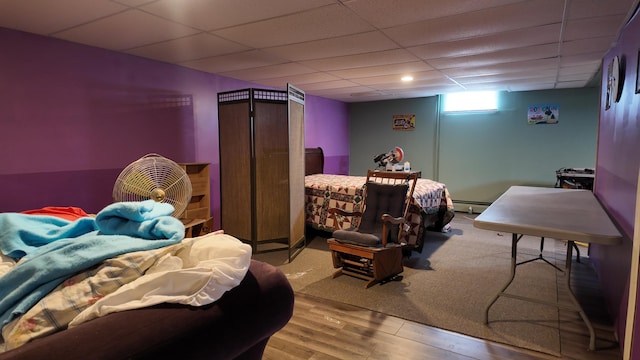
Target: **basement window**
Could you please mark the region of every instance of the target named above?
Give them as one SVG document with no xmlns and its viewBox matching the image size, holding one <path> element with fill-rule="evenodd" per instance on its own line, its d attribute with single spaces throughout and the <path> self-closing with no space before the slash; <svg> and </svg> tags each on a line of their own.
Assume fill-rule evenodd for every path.
<svg viewBox="0 0 640 360">
<path fill-rule="evenodd" d="M 497 100 L 498 96 L 496 91 L 482 91 L 480 92 L 463 92 L 444 94 L 443 97 L 443 112 L 486 112 L 497 111 Z"/>
</svg>

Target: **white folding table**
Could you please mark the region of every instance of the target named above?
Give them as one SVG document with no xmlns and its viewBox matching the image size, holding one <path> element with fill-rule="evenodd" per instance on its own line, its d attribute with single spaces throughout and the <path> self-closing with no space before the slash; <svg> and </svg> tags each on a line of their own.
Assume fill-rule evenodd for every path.
<svg viewBox="0 0 640 360">
<path fill-rule="evenodd" d="M 511 273 L 510 278 L 485 308 L 484 321 L 488 325 L 488 314 L 491 307 L 501 296 L 550 305 L 562 308 L 567 308 L 578 312 L 588 328 L 590 335 L 589 350 L 595 350 L 595 333 L 592 325 L 570 288 L 570 279 L 572 260 L 572 251 L 575 241 L 608 245 L 617 245 L 621 240 L 621 234 L 592 192 L 587 190 L 517 186 L 512 186 L 474 220 L 474 226 L 481 229 L 512 233 Z M 571 301 L 570 305 L 556 303 L 505 293 L 515 276 L 516 267 L 521 264 L 516 262 L 517 250 L 517 243 L 523 235 L 554 238 L 567 241 L 567 251 L 564 271 L 566 287 Z"/>
</svg>

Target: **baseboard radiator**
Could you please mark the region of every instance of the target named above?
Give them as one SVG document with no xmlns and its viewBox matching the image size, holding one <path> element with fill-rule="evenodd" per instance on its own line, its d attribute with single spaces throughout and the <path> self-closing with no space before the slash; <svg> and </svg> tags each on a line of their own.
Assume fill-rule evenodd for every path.
<svg viewBox="0 0 640 360">
<path fill-rule="evenodd" d="M 485 202 L 466 200 L 452 200 L 454 206 L 454 210 L 457 212 L 476 213 L 480 213 L 486 209 L 487 207 L 491 205 L 491 202 Z"/>
</svg>

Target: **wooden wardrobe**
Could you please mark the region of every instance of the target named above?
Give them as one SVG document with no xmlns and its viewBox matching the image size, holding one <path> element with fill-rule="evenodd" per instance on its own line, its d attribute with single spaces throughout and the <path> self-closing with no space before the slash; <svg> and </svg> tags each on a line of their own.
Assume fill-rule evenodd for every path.
<svg viewBox="0 0 640 360">
<path fill-rule="evenodd" d="M 305 244 L 304 225 L 304 93 L 293 87 L 289 86 L 287 91 L 259 89 L 252 88 L 219 93 L 218 102 L 221 208 L 221 230 L 252 245 L 254 253 L 288 249 L 290 261 Z"/>
</svg>

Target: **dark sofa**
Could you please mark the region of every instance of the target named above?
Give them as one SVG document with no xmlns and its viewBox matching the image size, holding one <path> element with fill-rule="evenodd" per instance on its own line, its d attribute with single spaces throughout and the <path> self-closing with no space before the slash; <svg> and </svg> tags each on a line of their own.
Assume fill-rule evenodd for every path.
<svg viewBox="0 0 640 360">
<path fill-rule="evenodd" d="M 0 353 L 0 360 L 59 359 L 172 359 L 261 359 L 269 337 L 286 325 L 292 315 L 294 302 L 293 291 L 285 275 L 277 267 L 252 259 L 247 275 L 238 286 L 226 293 L 217 301 L 207 306 L 195 307 L 173 304 L 162 304 L 151 307 L 114 313 L 33 341 L 13 350 Z"/>
</svg>

